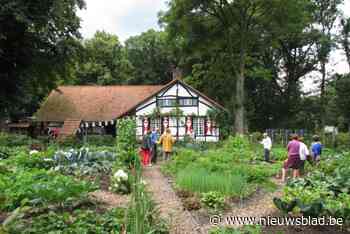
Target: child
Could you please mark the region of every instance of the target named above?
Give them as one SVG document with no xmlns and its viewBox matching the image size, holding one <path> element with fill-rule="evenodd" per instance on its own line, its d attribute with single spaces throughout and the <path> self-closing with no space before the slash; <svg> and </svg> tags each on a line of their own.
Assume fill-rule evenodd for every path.
<svg viewBox="0 0 350 234">
<path fill-rule="evenodd" d="M 172 148 L 175 141 L 171 134 L 171 132 L 169 128 L 168 127 L 163 135 L 162 135 L 157 143 L 162 145 L 164 160 L 168 160 L 170 157 L 171 152 L 172 154 Z"/>
<path fill-rule="evenodd" d="M 314 141 L 311 146 L 311 150 L 313 158 L 313 159 L 315 162 L 319 162 L 320 161 L 320 157 L 322 153 L 322 149 L 323 147 L 320 141 L 320 137 L 318 135 L 314 135 L 313 138 Z"/>
</svg>

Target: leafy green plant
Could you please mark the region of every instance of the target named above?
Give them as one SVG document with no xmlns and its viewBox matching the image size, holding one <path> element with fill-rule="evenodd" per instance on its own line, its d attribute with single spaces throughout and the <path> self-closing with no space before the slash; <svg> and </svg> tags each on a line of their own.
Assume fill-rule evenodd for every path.
<svg viewBox="0 0 350 234">
<path fill-rule="evenodd" d="M 343 217 L 347 223 L 350 219 L 350 198 L 349 194 L 350 188 L 350 179 L 349 181 L 350 171 L 348 164 L 349 160 L 348 153 L 335 155 L 332 159 L 327 159 L 328 161 L 326 165 L 322 165 L 309 174 L 307 177 L 290 181 L 284 189 L 284 192 L 282 198 L 274 198 L 274 202 L 277 208 L 278 208 L 284 212 L 289 212 L 291 211 L 314 217 L 325 215 L 330 215 L 334 217 Z"/>
<path fill-rule="evenodd" d="M 67 151 L 61 151 L 63 150 L 56 151 L 53 157 L 54 162 L 52 167 L 57 171 L 59 171 L 64 174 L 71 175 L 77 175 L 81 176 L 101 174 L 108 174 L 111 172 L 113 164 L 117 157 L 115 152 L 103 150 L 99 150 L 100 148 L 91 149 L 86 147 L 83 147 L 77 150 L 71 149 Z"/>
<path fill-rule="evenodd" d="M 117 125 L 118 125 L 117 130 L 117 140 L 116 144 L 119 160 L 121 162 L 125 165 L 129 167 L 133 164 L 133 160 L 137 157 L 136 148 L 137 150 L 136 131 L 136 124 L 134 119 L 130 118 L 126 118 L 118 120 Z"/>
<path fill-rule="evenodd" d="M 94 146 L 114 146 L 115 144 L 115 138 L 111 135 L 88 135 L 86 139 L 85 145 Z"/>
<path fill-rule="evenodd" d="M 92 191 L 96 188 L 89 183 L 84 181 L 78 181 L 71 177 L 66 176 L 50 171 L 35 169 L 29 170 L 18 170 L 14 173 L 0 175 L 0 190 L 4 195 L 6 201 L 0 207 L 3 210 L 11 211 L 24 204 L 32 206 L 39 206 L 53 204 L 61 206 L 73 199 L 82 199 L 87 196 L 88 192 Z"/>
<path fill-rule="evenodd" d="M 221 210 L 225 207 L 225 200 L 224 196 L 220 193 L 219 192 L 211 191 L 212 192 L 202 193 L 202 195 L 201 202 L 206 206 L 211 209 L 212 209 L 216 210 L 214 211 Z"/>
<path fill-rule="evenodd" d="M 169 233 L 166 223 L 159 217 L 159 212 L 155 206 L 149 195 L 145 189 L 145 185 L 141 179 L 141 175 L 142 171 L 140 159 L 137 157 L 135 157 L 134 164 L 134 173 L 132 187 L 132 197 L 128 211 L 127 222 L 127 232 L 134 234 L 157 233 L 163 234 Z"/>
<path fill-rule="evenodd" d="M 232 196 L 240 196 L 241 193 L 244 186 L 246 186 L 246 178 L 239 174 L 232 174 L 216 173 L 209 173 L 205 170 L 200 168 L 186 168 L 179 172 L 176 178 L 176 184 L 179 188 L 188 190 L 194 192 L 204 193 L 214 191 L 219 192 L 225 195 Z"/>
<path fill-rule="evenodd" d="M 3 132 L 0 132 L 0 146 L 10 147 L 21 146 L 29 146 L 34 142 L 38 142 L 26 135 L 16 134 L 11 134 Z"/>
<path fill-rule="evenodd" d="M 118 233 L 121 231 L 125 212 L 125 209 L 121 208 L 115 208 L 105 213 L 96 215 L 96 211 L 87 209 L 88 210 L 76 210 L 71 213 L 67 212 L 60 213 L 51 211 L 32 218 L 20 219 L 7 227 L 9 233 L 22 233 L 26 234 L 33 233 L 98 233 L 103 234 Z"/>
</svg>

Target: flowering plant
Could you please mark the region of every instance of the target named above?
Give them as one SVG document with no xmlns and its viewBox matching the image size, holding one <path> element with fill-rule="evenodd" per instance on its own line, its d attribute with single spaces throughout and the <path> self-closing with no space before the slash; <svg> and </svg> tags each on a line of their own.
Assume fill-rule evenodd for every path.
<svg viewBox="0 0 350 234">
<path fill-rule="evenodd" d="M 111 184 L 109 188 L 110 190 L 114 192 L 123 194 L 127 194 L 131 192 L 131 185 L 129 179 L 129 175 L 124 170 L 120 169 L 118 169 L 111 177 Z"/>
</svg>

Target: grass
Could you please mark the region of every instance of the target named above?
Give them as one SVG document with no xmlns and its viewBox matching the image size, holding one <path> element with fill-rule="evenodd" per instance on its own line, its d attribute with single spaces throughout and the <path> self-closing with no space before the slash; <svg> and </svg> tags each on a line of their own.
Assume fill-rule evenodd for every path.
<svg viewBox="0 0 350 234">
<path fill-rule="evenodd" d="M 239 196 L 243 193 L 245 188 L 247 185 L 247 181 L 246 177 L 240 174 L 236 173 L 227 173 L 213 172 L 209 172 L 202 168 L 186 168 L 179 172 L 176 177 L 176 184 L 179 188 L 191 191 L 193 192 L 204 193 L 212 191 L 216 191 L 224 195 L 231 196 Z"/>
</svg>

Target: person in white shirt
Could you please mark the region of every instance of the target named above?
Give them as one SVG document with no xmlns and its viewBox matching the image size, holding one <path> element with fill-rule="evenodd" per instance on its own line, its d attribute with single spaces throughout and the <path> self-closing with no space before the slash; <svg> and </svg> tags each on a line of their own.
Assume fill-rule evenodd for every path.
<svg viewBox="0 0 350 234">
<path fill-rule="evenodd" d="M 300 176 L 300 169 L 303 173 L 304 170 L 304 166 L 305 162 L 310 154 L 310 153 L 307 146 L 306 145 L 303 141 L 305 140 L 301 137 L 299 139 L 300 144 L 299 149 L 299 154 L 301 162 L 299 167 L 297 171 L 298 176 Z"/>
<path fill-rule="evenodd" d="M 270 158 L 270 152 L 272 147 L 272 143 L 271 139 L 266 132 L 265 134 L 264 132 L 263 137 L 264 137 L 263 139 L 260 143 L 263 145 L 264 149 L 264 157 L 266 162 L 269 162 L 270 161 L 269 156 Z"/>
</svg>

